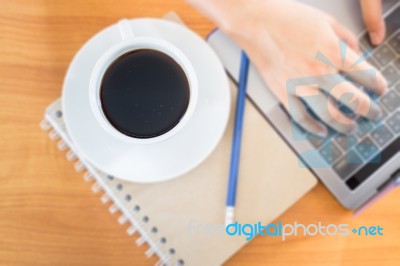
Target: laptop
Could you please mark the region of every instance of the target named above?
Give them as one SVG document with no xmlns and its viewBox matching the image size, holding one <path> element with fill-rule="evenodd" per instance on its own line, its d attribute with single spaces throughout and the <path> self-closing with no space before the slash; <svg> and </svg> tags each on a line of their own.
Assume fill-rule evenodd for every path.
<svg viewBox="0 0 400 266">
<path fill-rule="evenodd" d="M 333 15 L 345 26 L 359 36 L 361 50 L 370 52 L 369 62 L 379 69 L 389 82 L 388 92 L 376 99 L 383 112 L 383 117 L 379 122 L 358 118 L 359 130 L 349 135 L 340 134 L 331 130 L 328 137 L 320 138 L 304 131 L 292 122 L 289 116 L 261 78 L 255 69 L 251 66 L 248 78 L 248 96 L 253 103 L 286 142 L 299 157 L 299 167 L 308 167 L 323 183 L 344 207 L 350 209 L 357 209 L 374 197 L 379 192 L 393 179 L 400 175 L 400 54 L 400 3 L 396 1 L 383 1 L 383 7 L 387 32 L 385 41 L 379 47 L 373 47 L 370 43 L 362 19 L 359 1 L 351 1 L 345 0 L 331 1 L 304 0 L 303 2 L 321 9 Z M 220 57 L 230 77 L 237 83 L 240 64 L 240 47 L 223 33 L 218 30 L 210 34 L 208 41 Z"/>
</svg>

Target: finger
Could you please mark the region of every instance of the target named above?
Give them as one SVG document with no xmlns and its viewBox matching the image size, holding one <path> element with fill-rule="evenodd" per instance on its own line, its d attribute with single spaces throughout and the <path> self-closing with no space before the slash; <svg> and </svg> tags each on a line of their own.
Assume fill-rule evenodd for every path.
<svg viewBox="0 0 400 266">
<path fill-rule="evenodd" d="M 328 133 L 327 127 L 320 122 L 313 118 L 307 110 L 303 102 L 298 98 L 294 96 L 289 96 L 288 105 L 284 106 L 295 123 L 305 130 L 311 133 L 320 137 L 326 137 Z"/>
<path fill-rule="evenodd" d="M 358 55 L 352 50 L 348 49 L 345 61 L 344 67 L 340 70 L 345 72 L 345 76 L 356 82 L 364 87 L 369 90 L 375 93 L 380 95 L 386 92 L 387 88 L 387 82 L 382 73 L 369 63 L 363 57 Z"/>
<path fill-rule="evenodd" d="M 369 32 L 370 39 L 372 44 L 376 45 L 380 44 L 383 40 L 385 36 L 385 24 L 383 20 L 382 13 L 382 0 L 361 0 L 361 7 L 363 15 L 364 22 Z"/>
<path fill-rule="evenodd" d="M 317 95 L 306 97 L 302 97 L 302 100 L 306 102 L 307 104 L 320 119 L 327 125 L 337 131 L 341 133 L 348 134 L 353 132 L 357 129 L 357 125 L 355 121 L 349 118 L 340 111 L 337 106 L 328 96 L 321 92 Z"/>
<path fill-rule="evenodd" d="M 367 94 L 358 88 L 353 84 L 349 81 L 345 79 L 338 74 L 336 78 L 334 75 L 335 81 L 332 83 L 336 86 L 329 88 L 325 87 L 321 87 L 321 89 L 328 93 L 332 97 L 338 102 L 344 105 L 357 115 L 365 117 L 369 119 L 375 120 L 379 119 L 382 115 L 381 111 L 377 104 L 375 104 Z"/>
<path fill-rule="evenodd" d="M 332 27 L 338 38 L 344 40 L 347 44 L 349 47 L 358 52 L 359 52 L 359 48 L 358 41 L 357 37 L 350 31 L 340 23 L 336 20 L 332 20 Z"/>
</svg>

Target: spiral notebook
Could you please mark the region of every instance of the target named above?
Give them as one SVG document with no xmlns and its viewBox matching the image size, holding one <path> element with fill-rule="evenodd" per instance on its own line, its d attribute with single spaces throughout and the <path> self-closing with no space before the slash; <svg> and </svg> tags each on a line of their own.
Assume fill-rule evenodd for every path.
<svg viewBox="0 0 400 266">
<path fill-rule="evenodd" d="M 93 182 L 92 191 L 101 194 L 101 202 L 113 202 L 109 209 L 110 213 L 121 212 L 118 223 L 129 223 L 128 235 L 138 234 L 142 236 L 136 240 L 138 245 L 147 244 L 149 248 L 146 252 L 146 256 L 158 256 L 159 260 L 157 265 L 221 265 L 248 242 L 243 235 L 234 237 L 218 233 L 224 222 L 226 194 L 233 120 L 232 114 L 224 136 L 215 150 L 202 164 L 186 175 L 169 181 L 153 184 L 140 184 L 123 181 L 98 170 L 77 153 L 64 125 L 61 102 L 60 98 L 47 107 L 44 119 L 41 124 L 42 129 L 47 130 L 51 139 L 59 139 L 57 145 L 60 150 L 66 151 L 67 160 L 77 160 L 74 167 L 78 171 L 84 171 L 84 180 Z M 247 101 L 245 113 L 239 184 L 237 194 L 236 220 L 241 223 L 272 222 L 298 200 L 316 184 L 316 180 L 308 170 L 298 166 L 298 160 L 295 155 L 251 103 Z M 236 97 L 236 86 L 231 82 L 232 97 Z"/>
</svg>

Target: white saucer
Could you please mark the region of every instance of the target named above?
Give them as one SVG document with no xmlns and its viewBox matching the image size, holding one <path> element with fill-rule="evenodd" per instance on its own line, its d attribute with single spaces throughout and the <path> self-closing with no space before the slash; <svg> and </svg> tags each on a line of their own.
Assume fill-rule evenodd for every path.
<svg viewBox="0 0 400 266">
<path fill-rule="evenodd" d="M 119 30 L 115 24 L 98 33 L 86 43 L 76 55 L 71 64 L 65 78 L 62 99 L 64 114 L 67 130 L 78 150 L 85 159 L 104 172 L 125 180 L 145 183 L 163 181 L 182 175 L 200 164 L 214 149 L 223 135 L 228 120 L 230 109 L 230 92 L 227 78 L 221 63 L 211 48 L 207 45 L 205 41 L 185 27 L 178 24 L 160 19 L 146 19 L 129 20 L 134 35 L 161 38 L 170 42 L 182 51 L 192 63 L 198 79 L 199 88 L 197 106 L 190 120 L 179 132 L 170 138 L 161 142 L 150 144 L 127 143 L 111 135 L 100 126 L 94 116 L 90 107 L 88 89 L 91 72 L 98 58 L 110 47 L 121 41 Z"/>
</svg>

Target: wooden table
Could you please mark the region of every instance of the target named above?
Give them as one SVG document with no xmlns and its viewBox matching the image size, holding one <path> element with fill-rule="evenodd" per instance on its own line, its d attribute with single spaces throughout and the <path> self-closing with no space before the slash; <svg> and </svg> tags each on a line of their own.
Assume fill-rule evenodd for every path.
<svg viewBox="0 0 400 266">
<path fill-rule="evenodd" d="M 72 171 L 72 163 L 66 161 L 55 145 L 38 126 L 45 108 L 51 101 L 60 96 L 62 82 L 69 63 L 75 53 L 85 41 L 104 27 L 116 22 L 119 18 L 147 16 L 158 17 L 174 9 L 191 28 L 204 37 L 214 27 L 211 23 L 183 1 L 129 0 L 112 1 L 88 0 L 84 1 L 0 0 L 0 195 L 0 265 L 152 265 L 157 259 L 146 259 L 143 254 L 145 247 L 136 248 L 133 237 L 128 237 L 125 232 L 126 227 L 117 224 L 116 217 L 109 214 L 106 207 L 100 203 L 98 196 L 90 192 L 90 185 L 82 181 L 81 175 Z M 279 219 L 284 222 L 322 223 L 348 223 L 352 225 L 379 225 L 384 227 L 384 237 L 299 237 L 283 242 L 274 238 L 258 237 L 231 259 L 226 265 L 400 265 L 400 193 L 392 193 L 359 217 L 355 219 L 335 201 L 331 195 L 323 186 L 319 185 Z"/>
</svg>

